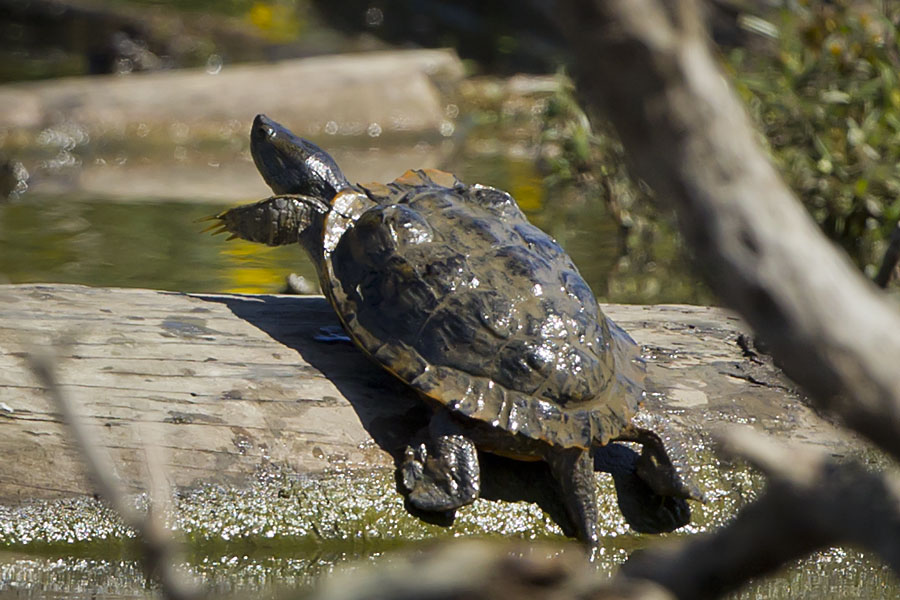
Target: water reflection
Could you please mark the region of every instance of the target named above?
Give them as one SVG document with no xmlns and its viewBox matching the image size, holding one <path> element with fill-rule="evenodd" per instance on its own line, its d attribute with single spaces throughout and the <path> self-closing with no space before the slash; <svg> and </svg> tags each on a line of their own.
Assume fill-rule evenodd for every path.
<svg viewBox="0 0 900 600">
<path fill-rule="evenodd" d="M 12 283 L 49 282 L 201 292 L 277 293 L 286 290 L 286 278 L 293 272 L 315 281 L 314 269 L 304 254 L 294 247 L 273 248 L 202 234 L 201 219 L 221 210 L 224 206 L 164 200 L 116 203 L 98 199 L 73 199 L 67 196 L 30 196 L 24 201 L 0 205 L 0 280 Z M 580 197 L 576 188 L 546 189 L 537 175 L 523 163 L 507 162 L 503 168 L 473 164 L 465 176 L 468 181 L 489 181 L 512 192 L 535 224 L 552 234 L 572 256 L 588 283 L 601 299 L 612 302 L 672 302 L 701 303 L 707 299 L 703 290 L 695 285 L 673 242 L 663 239 L 647 249 L 645 258 L 623 256 L 617 228 L 599 201 Z"/>
<path fill-rule="evenodd" d="M 361 561 L 365 564 L 384 565 L 398 560 L 397 554 L 386 548 L 321 548 L 281 549 L 274 553 L 271 548 L 225 548 L 194 557 L 185 564 L 187 570 L 200 576 L 222 596 L 252 595 L 257 598 L 274 592 L 309 588 L 321 577 L 346 568 L 352 561 Z M 43 598 L 58 597 L 109 600 L 124 598 L 151 598 L 154 591 L 147 583 L 139 565 L 128 557 L 110 558 L 75 556 L 56 557 L 28 556 L 0 552 L 0 595 L 21 598 Z M 797 563 L 778 575 L 757 581 L 746 589 L 728 596 L 731 600 L 815 598 L 825 600 L 848 598 L 886 599 L 899 597 L 900 586 L 888 569 L 863 553 L 854 550 L 832 549 L 814 555 Z M 597 567 L 601 575 L 611 575 L 634 548 L 612 545 L 600 553 Z"/>
<path fill-rule="evenodd" d="M 283 287 L 286 275 L 294 272 L 313 277 L 311 265 L 293 248 L 269 248 L 237 242 L 225 244 L 223 239 L 200 234 L 202 227 L 198 220 L 217 211 L 218 207 L 174 202 L 119 204 L 96 201 L 72 201 L 65 198 L 46 198 L 38 201 L 0 206 L 0 275 L 12 283 L 39 282 L 78 283 L 96 286 L 138 287 L 181 291 L 234 292 L 278 292 Z"/>
</svg>

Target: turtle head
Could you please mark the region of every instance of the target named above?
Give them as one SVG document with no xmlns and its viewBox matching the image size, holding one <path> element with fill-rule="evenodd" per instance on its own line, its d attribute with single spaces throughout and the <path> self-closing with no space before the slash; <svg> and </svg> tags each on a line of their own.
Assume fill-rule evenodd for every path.
<svg viewBox="0 0 900 600">
<path fill-rule="evenodd" d="M 315 260 L 322 255 L 322 230 L 325 218 L 331 209 L 330 203 L 336 193 L 351 186 L 332 157 L 313 143 L 298 137 L 278 123 L 261 114 L 254 119 L 251 131 L 251 153 L 258 170 L 276 195 L 258 202 L 230 209 L 210 218 L 216 221 L 208 230 L 218 233 L 230 233 L 230 239 L 238 238 L 274 246 L 300 242 Z"/>
<path fill-rule="evenodd" d="M 257 168 L 266 182 L 276 194 L 288 194 L 309 196 L 328 202 L 341 190 L 351 185 L 330 155 L 314 144 L 295 135 L 290 130 L 262 114 L 258 114 L 254 120 L 251 131 L 251 153 Z"/>
</svg>

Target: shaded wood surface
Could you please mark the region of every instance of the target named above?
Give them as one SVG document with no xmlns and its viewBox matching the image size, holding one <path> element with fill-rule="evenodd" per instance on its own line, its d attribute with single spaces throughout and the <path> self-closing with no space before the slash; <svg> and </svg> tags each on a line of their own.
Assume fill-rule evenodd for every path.
<svg viewBox="0 0 900 600">
<path fill-rule="evenodd" d="M 402 446 L 421 418 L 419 403 L 405 388 L 366 359 L 347 341 L 322 342 L 320 328 L 338 324 L 322 297 L 247 295 L 208 295 L 61 285 L 0 285 L 0 454 L 0 502 L 92 493 L 79 458 L 49 400 L 27 368 L 23 355 L 67 336 L 75 341 L 63 351 L 58 366 L 60 383 L 92 423 L 98 443 L 108 449 L 125 484 L 132 490 L 147 489 L 146 447 L 160 445 L 167 450 L 165 469 L 174 485 L 188 486 L 202 482 L 241 483 L 264 462 L 283 464 L 302 475 L 338 468 L 352 470 L 394 466 L 389 450 Z M 796 396 L 766 359 L 747 348 L 740 321 L 725 310 L 704 307 L 605 305 L 603 309 L 642 344 L 649 363 L 650 389 L 645 410 L 702 440 L 718 423 L 749 423 L 776 436 L 821 446 L 834 455 L 855 451 L 855 441 L 820 419 Z"/>
</svg>

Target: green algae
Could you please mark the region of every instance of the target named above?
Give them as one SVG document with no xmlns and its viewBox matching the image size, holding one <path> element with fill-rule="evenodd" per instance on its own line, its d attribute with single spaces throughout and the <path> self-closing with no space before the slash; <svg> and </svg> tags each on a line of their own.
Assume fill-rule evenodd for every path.
<svg viewBox="0 0 900 600">
<path fill-rule="evenodd" d="M 370 548 L 356 551 L 319 549 L 286 551 L 278 547 L 278 554 L 270 554 L 267 547 L 258 548 L 256 552 L 248 548 L 203 555 L 191 554 L 181 566 L 216 591 L 218 597 L 267 596 L 275 592 L 307 590 L 337 571 L 352 573 L 365 565 L 378 566 L 403 559 L 413 547 L 401 552 Z M 0 595 L 11 593 L 20 598 L 91 598 L 99 600 L 152 597 L 156 588 L 146 581 L 140 566 L 135 559 L 64 556 L 40 556 L 0 552 Z M 885 599 L 898 597 L 900 586 L 889 569 L 864 553 L 855 550 L 831 549 L 814 555 L 787 567 L 778 574 L 751 582 L 745 589 L 728 596 L 732 600 L 814 598 L 828 599 L 849 598 Z M 620 538 L 602 546 L 595 568 L 601 576 L 611 575 L 634 549 Z M 579 551 L 575 545 L 553 547 L 558 552 Z"/>
<path fill-rule="evenodd" d="M 391 469 L 339 470 L 313 475 L 300 475 L 284 467 L 265 462 L 245 485 L 204 484 L 174 493 L 166 524 L 192 548 L 243 543 L 271 547 L 318 547 L 337 543 L 345 550 L 373 545 L 385 548 L 416 541 L 447 537 L 480 537 L 564 540 L 563 530 L 553 518 L 559 502 L 555 489 L 540 477 L 541 463 L 524 463 L 485 456 L 482 467 L 494 488 L 502 490 L 502 499 L 481 499 L 457 511 L 454 519 L 424 519 L 408 512 Z M 24 502 L 15 506 L 0 506 L 0 548 L 47 553 L 59 550 L 93 553 L 125 552 L 134 535 L 102 501 L 88 497 Z M 762 477 L 743 465 L 723 463 L 706 444 L 705 436 L 697 435 L 684 444 L 682 463 L 691 466 L 689 476 L 706 495 L 706 504 L 692 503 L 692 522 L 678 534 L 698 533 L 719 526 L 733 516 L 762 486 Z M 611 476 L 597 472 L 600 535 L 605 538 L 655 539 L 631 532 L 619 510 Z M 132 499 L 139 510 L 146 510 L 147 496 L 143 494 Z M 484 496 L 493 497 L 486 485 Z"/>
<path fill-rule="evenodd" d="M 432 539 L 475 538 L 537 540 L 555 550 L 581 552 L 580 545 L 564 537 L 558 524 L 535 503 L 481 500 L 459 510 L 451 525 L 428 523 L 408 513 L 390 470 L 337 471 L 316 476 L 299 476 L 286 469 L 265 464 L 246 486 L 205 485 L 175 494 L 167 523 L 186 544 L 182 567 L 225 596 L 308 588 L 343 565 L 394 560 Z M 115 513 L 95 498 L 37 501 L 0 508 L 0 561 L 0 593 L 15 590 L 20 597 L 44 598 L 64 594 L 70 598 L 149 597 L 153 591 L 141 572 L 133 533 L 123 526 Z M 704 490 L 709 502 L 693 505 L 692 524 L 669 536 L 640 535 L 629 530 L 618 509 L 610 476 L 598 474 L 602 542 L 594 566 L 602 574 L 612 575 L 635 550 L 657 543 L 659 538 L 689 535 L 719 527 L 760 492 L 763 478 L 742 464 L 724 464 L 700 443 L 690 443 L 686 449 L 696 483 Z M 837 597 L 889 598 L 898 596 L 898 584 L 888 569 L 857 550 L 832 549 L 801 560 L 773 577 L 760 579 L 732 598 Z M 138 509 L 146 509 L 147 498 L 143 495 L 133 499 Z"/>
</svg>

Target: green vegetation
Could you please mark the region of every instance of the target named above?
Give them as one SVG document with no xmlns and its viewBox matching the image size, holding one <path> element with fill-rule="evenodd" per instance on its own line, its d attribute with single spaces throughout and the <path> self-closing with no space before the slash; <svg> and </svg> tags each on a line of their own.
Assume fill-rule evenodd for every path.
<svg viewBox="0 0 900 600">
<path fill-rule="evenodd" d="M 726 59 L 735 76 L 736 85 L 768 141 L 772 153 L 790 185 L 828 236 L 844 247 L 859 266 L 872 275 L 883 255 L 883 241 L 900 218 L 900 50 L 896 32 L 900 21 L 900 6 L 896 3 L 863 3 L 851 0 L 840 0 L 828 3 L 804 2 L 790 10 L 784 9 L 771 17 L 779 34 L 770 52 L 752 54 L 741 49 L 731 52 Z"/>
<path fill-rule="evenodd" d="M 605 204 L 604 219 L 612 218 L 619 226 L 619 250 L 610 254 L 616 257 L 615 263 L 606 267 L 607 277 L 603 287 L 592 281 L 594 292 L 609 302 L 642 303 L 677 303 L 714 304 L 715 299 L 711 292 L 693 276 L 680 239 L 671 226 L 672 218 L 667 219 L 659 212 L 666 208 L 653 201 L 651 190 L 642 183 L 635 183 L 628 172 L 624 150 L 610 124 L 601 119 L 593 119 L 593 126 L 578 104 L 573 85 L 562 76 L 561 83 L 557 92 L 547 100 L 541 139 L 543 167 L 548 174 L 546 181 L 548 193 L 557 194 L 574 186 L 582 197 Z M 591 226 L 598 233 L 605 229 L 597 222 Z"/>
<path fill-rule="evenodd" d="M 721 58 L 736 88 L 764 137 L 767 148 L 789 184 L 827 236 L 842 246 L 861 269 L 872 277 L 881 261 L 887 237 L 900 217 L 900 45 L 896 36 L 900 25 L 900 4 L 836 0 L 832 2 L 796 2 L 763 16 L 744 17 L 741 24 L 751 33 L 748 45 L 727 51 Z M 592 135 L 570 92 L 562 91 L 548 103 L 544 137 L 560 146 L 561 152 L 548 163 L 554 180 L 577 180 L 595 186 L 625 230 L 631 261 L 651 260 L 652 246 L 664 243 L 657 205 L 650 201 L 648 192 L 627 177 L 623 151 L 613 132 L 604 124 Z"/>
</svg>

